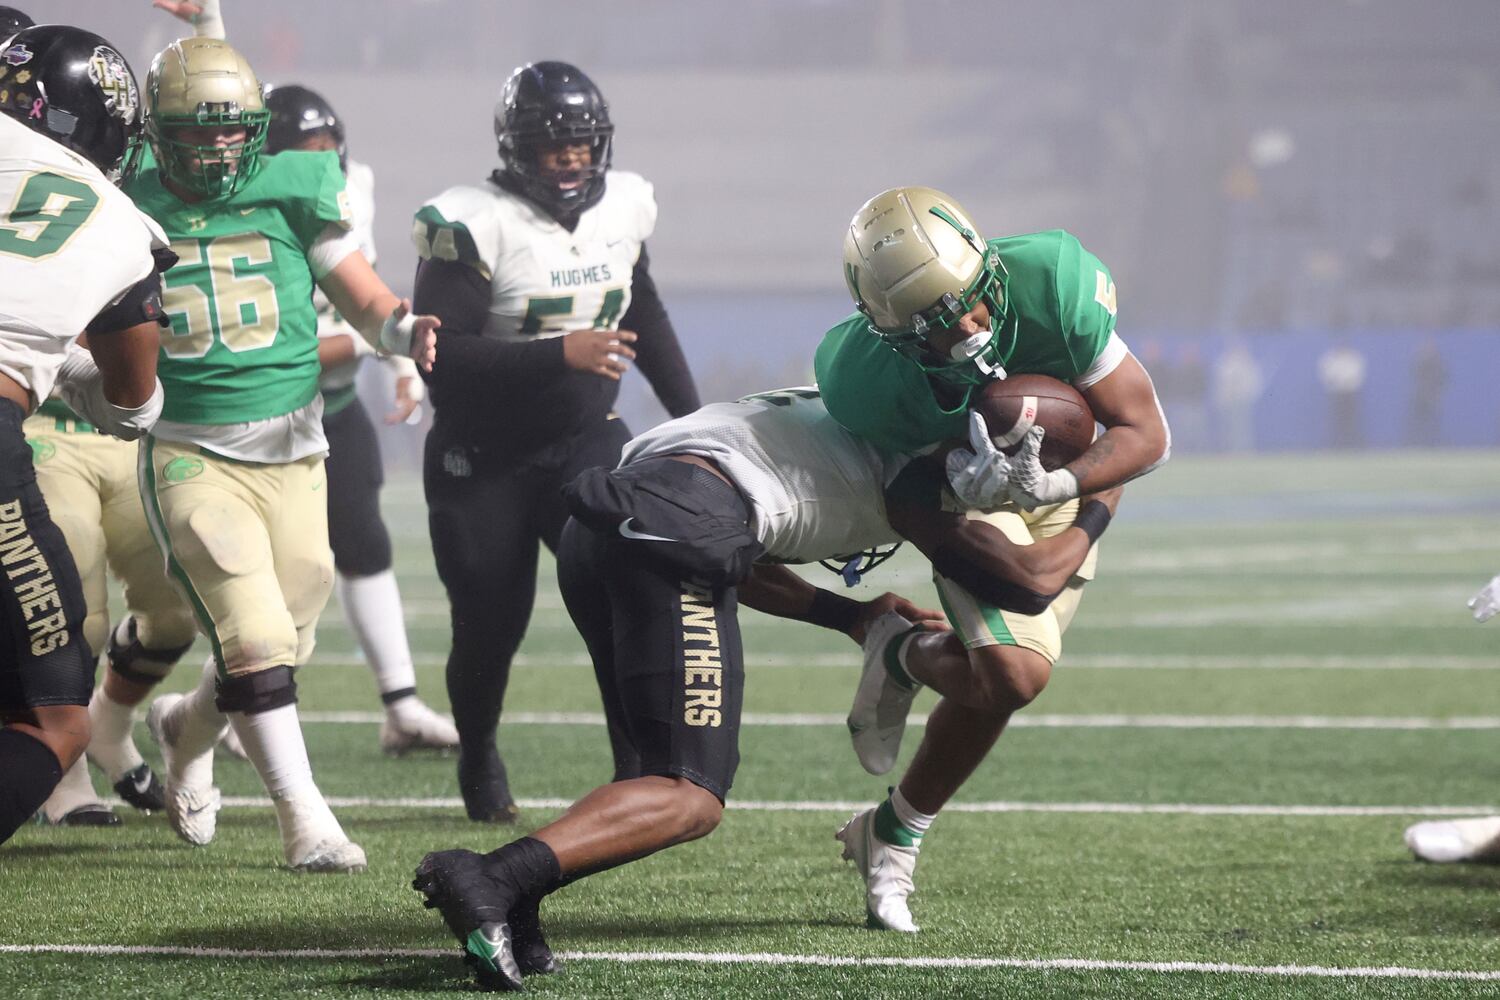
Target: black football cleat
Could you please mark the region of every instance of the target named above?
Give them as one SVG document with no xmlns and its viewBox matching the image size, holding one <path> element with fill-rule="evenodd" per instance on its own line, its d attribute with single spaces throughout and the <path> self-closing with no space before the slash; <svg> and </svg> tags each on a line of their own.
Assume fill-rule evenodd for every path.
<svg viewBox="0 0 1500 1000">
<path fill-rule="evenodd" d="M 524 899 L 512 908 L 509 920 L 516 963 L 523 975 L 550 975 L 561 971 L 562 967 L 545 940 L 540 924 L 539 911 L 540 899 Z"/>
<path fill-rule="evenodd" d="M 517 991 L 522 989 L 522 974 L 514 952 L 508 914 L 514 900 L 511 892 L 488 872 L 493 862 L 474 852 L 462 849 L 428 853 L 417 868 L 411 887 L 424 895 L 424 907 L 437 909 L 461 946 L 465 962 L 474 969 L 480 986 L 491 991 Z"/>
<path fill-rule="evenodd" d="M 501 824 L 514 824 L 520 813 L 509 791 L 507 772 L 496 748 L 492 745 L 477 753 L 460 748 L 457 767 L 459 784 L 467 815 L 472 821 Z"/>
<path fill-rule="evenodd" d="M 165 811 L 166 805 L 164 791 L 157 777 L 147 763 L 143 762 L 135 768 L 125 773 L 113 786 L 115 793 L 125 802 L 136 810 L 148 813 Z"/>
<path fill-rule="evenodd" d="M 51 825 L 63 827 L 111 827 L 121 825 L 121 820 L 105 803 L 95 802 L 79 806 L 68 812 L 55 821 L 49 821 Z"/>
</svg>

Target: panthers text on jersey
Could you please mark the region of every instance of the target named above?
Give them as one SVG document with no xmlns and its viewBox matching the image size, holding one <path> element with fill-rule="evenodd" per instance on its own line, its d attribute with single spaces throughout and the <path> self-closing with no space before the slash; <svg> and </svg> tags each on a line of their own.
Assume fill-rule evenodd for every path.
<svg viewBox="0 0 1500 1000">
<path fill-rule="evenodd" d="M 1008 274 L 1003 283 L 1008 306 L 1001 330 L 1001 363 L 1008 373 L 1044 374 L 1086 388 L 1113 370 L 1127 351 L 1114 333 L 1116 315 L 1115 288 L 1107 267 L 1066 231 L 1056 230 L 987 241 L 998 252 Z M 944 406 L 917 365 L 896 352 L 867 328 L 868 319 L 858 312 L 827 332 L 815 355 L 816 378 L 830 413 L 844 426 L 880 447 L 897 452 L 914 452 L 947 439 L 966 439 L 968 393 L 952 407 Z"/>
<path fill-rule="evenodd" d="M 309 249 L 330 225 L 349 229 L 352 218 L 336 154 L 325 152 L 287 152 L 263 158 L 256 176 L 232 196 L 190 204 L 165 189 L 154 165 L 127 184 L 126 192 L 165 229 L 180 262 L 165 276 L 164 304 L 173 327 L 163 335 L 158 372 L 166 393 L 162 421 L 190 425 L 228 425 L 265 420 L 305 408 L 318 393 L 317 318 L 313 304 L 314 278 L 307 256 Z"/>
<path fill-rule="evenodd" d="M 637 174 L 611 169 L 603 199 L 579 216 L 575 230 L 569 231 L 532 202 L 490 180 L 479 186 L 452 187 L 424 205 L 416 214 L 412 236 L 422 259 L 457 261 L 473 267 L 491 284 L 490 312 L 483 334 L 512 341 L 558 336 L 577 329 L 615 330 L 630 304 L 632 272 L 643 244 L 654 228 L 657 212 L 651 184 Z"/>
<path fill-rule="evenodd" d="M 622 466 L 654 455 L 689 454 L 711 459 L 736 485 L 751 504 L 756 535 L 770 557 L 781 562 L 803 563 L 835 558 L 900 541 L 886 519 L 883 491 L 906 463 L 906 457 L 885 455 L 832 420 L 815 388 L 801 387 L 762 393 L 733 402 L 709 404 L 691 414 L 664 423 L 634 438 L 624 449 Z"/>
<path fill-rule="evenodd" d="M 0 213 L 0 371 L 30 390 L 34 406 L 49 396 L 66 350 L 97 314 L 155 269 L 152 248 L 166 245 L 160 230 L 89 161 L 7 116 L 0 116 Z"/>
</svg>

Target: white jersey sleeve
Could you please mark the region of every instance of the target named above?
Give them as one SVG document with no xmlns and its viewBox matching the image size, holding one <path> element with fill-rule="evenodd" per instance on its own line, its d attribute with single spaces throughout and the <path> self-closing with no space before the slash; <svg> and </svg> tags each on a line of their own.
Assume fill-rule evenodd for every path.
<svg viewBox="0 0 1500 1000">
<path fill-rule="evenodd" d="M 529 200 L 495 183 L 451 188 L 425 204 L 416 214 L 413 235 L 419 255 L 425 260 L 456 261 L 472 267 L 491 285 L 491 300 L 484 335 L 509 340 L 555 337 L 579 329 L 616 329 L 631 301 L 631 277 L 643 244 L 653 231 L 657 212 L 652 185 L 635 173 L 613 170 L 608 173 L 605 192 L 597 204 L 582 213 L 570 232 Z"/>
<path fill-rule="evenodd" d="M 5 115 L 0 117 L 0 204 L 0 277 L 0 371 L 28 389 L 36 405 L 50 394 L 65 352 L 93 318 L 156 268 L 152 250 L 168 245 L 162 231 L 88 161 Z"/>
<path fill-rule="evenodd" d="M 687 453 L 710 459 L 734 482 L 751 505 L 755 532 L 771 558 L 784 562 L 815 562 L 901 541 L 885 516 L 884 489 L 906 463 L 905 457 L 886 456 L 846 430 L 829 416 L 816 387 L 802 387 L 765 393 L 730 403 L 712 403 L 689 415 L 666 422 L 634 438 L 623 450 L 622 466 L 648 457 Z"/>
</svg>

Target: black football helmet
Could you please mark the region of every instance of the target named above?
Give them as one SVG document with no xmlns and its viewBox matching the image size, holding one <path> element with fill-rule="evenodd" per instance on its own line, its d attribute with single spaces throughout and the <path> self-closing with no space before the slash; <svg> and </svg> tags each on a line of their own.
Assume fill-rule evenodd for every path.
<svg viewBox="0 0 1500 1000">
<path fill-rule="evenodd" d="M 494 124 L 502 166 L 501 179 L 557 218 L 573 217 L 597 203 L 603 196 L 612 154 L 613 127 L 605 99 L 590 79 L 574 65 L 557 61 L 543 61 L 519 67 L 506 81 L 495 109 Z M 541 171 L 537 156 L 542 146 L 561 141 L 587 141 L 591 147 L 591 165 L 582 170 L 581 184 L 571 188 L 560 187 L 556 178 Z"/>
<path fill-rule="evenodd" d="M 35 24 L 34 20 L 28 15 L 14 7 L 0 6 L 0 42 L 4 41 L 22 29 L 29 28 Z"/>
<path fill-rule="evenodd" d="M 268 87 L 264 99 L 271 116 L 265 152 L 272 154 L 299 147 L 307 137 L 321 133 L 329 134 L 335 144 L 341 168 L 347 173 L 347 151 L 345 127 L 342 119 L 322 96 L 309 88 L 294 84 L 284 84 Z"/>
<path fill-rule="evenodd" d="M 141 149 L 142 107 L 139 88 L 127 61 L 113 45 L 96 34 L 68 25 L 38 25 L 16 32 L 0 50 L 0 111 L 84 156 L 117 183 L 133 173 Z"/>
</svg>

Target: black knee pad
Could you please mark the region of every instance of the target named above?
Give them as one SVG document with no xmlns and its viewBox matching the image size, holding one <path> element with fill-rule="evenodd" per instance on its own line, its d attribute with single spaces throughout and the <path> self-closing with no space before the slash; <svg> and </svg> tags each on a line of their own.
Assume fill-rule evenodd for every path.
<svg viewBox="0 0 1500 1000">
<path fill-rule="evenodd" d="M 259 714 L 296 703 L 296 686 L 291 666 L 280 665 L 248 674 L 219 679 L 216 695 L 216 706 L 222 712 L 242 712 L 248 714 Z"/>
<path fill-rule="evenodd" d="M 146 649 L 138 638 L 136 620 L 130 617 L 127 626 L 128 642 L 120 644 L 117 630 L 111 630 L 106 649 L 106 657 L 110 670 L 127 680 L 140 684 L 153 685 L 160 682 L 192 645 L 192 641 L 177 648 L 158 650 Z"/>
</svg>

